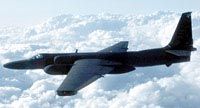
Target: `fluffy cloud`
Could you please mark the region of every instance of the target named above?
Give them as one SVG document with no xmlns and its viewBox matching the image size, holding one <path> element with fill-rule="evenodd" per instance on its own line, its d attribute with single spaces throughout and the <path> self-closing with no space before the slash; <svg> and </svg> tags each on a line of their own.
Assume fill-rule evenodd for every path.
<svg viewBox="0 0 200 108">
<path fill-rule="evenodd" d="M 199 50 L 193 53 L 192 52 L 191 62 L 187 63 L 175 64 L 168 68 L 165 66 L 161 66 L 142 68 L 138 68 L 132 72 L 120 75 L 107 75 L 80 91 L 77 95 L 70 97 L 58 97 L 55 92 L 65 77 L 66 76 L 53 76 L 45 74 L 42 70 L 31 70 L 23 71 L 9 70 L 2 67 L 2 64 L 10 61 L 27 58 L 38 53 L 47 52 L 73 52 L 77 47 L 81 52 L 86 51 L 96 51 L 122 40 L 129 40 L 129 50 L 138 50 L 157 47 L 165 46 L 170 40 L 181 14 L 179 14 L 172 12 L 157 12 L 149 15 L 127 16 L 107 14 L 81 16 L 63 15 L 51 18 L 42 24 L 30 27 L 0 27 L 0 57 L 1 61 L 0 84 L 0 107 L 21 108 L 47 108 L 51 107 L 60 108 L 69 108 L 73 107 L 78 108 L 82 107 L 83 108 L 106 108 L 104 107 L 116 108 L 175 108 L 179 107 L 184 108 L 199 108 L 200 94 L 199 92 L 200 88 L 200 54 Z M 200 12 L 197 11 L 193 13 L 193 28 L 194 46 L 200 49 Z"/>
</svg>

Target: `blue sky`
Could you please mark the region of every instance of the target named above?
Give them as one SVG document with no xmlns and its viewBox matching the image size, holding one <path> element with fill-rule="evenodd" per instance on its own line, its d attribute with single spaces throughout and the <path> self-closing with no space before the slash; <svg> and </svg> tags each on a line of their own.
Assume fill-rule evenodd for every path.
<svg viewBox="0 0 200 108">
<path fill-rule="evenodd" d="M 0 0 L 0 26 L 9 25 L 30 25 L 39 23 L 49 18 L 49 17 L 56 16 L 60 14 L 76 14 L 74 15 L 81 14 L 81 15 L 88 14 L 96 14 L 104 12 L 108 13 L 125 14 L 144 14 L 149 13 L 147 14 L 157 11 L 179 11 L 177 12 L 191 11 L 198 10 L 199 8 L 200 0 Z"/>
</svg>

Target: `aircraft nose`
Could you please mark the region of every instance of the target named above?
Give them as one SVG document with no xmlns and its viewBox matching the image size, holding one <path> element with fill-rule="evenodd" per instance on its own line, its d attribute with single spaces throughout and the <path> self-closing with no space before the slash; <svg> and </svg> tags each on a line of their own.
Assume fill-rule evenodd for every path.
<svg viewBox="0 0 200 108">
<path fill-rule="evenodd" d="M 28 65 L 26 60 L 21 60 L 23 61 L 17 61 L 4 64 L 3 67 L 11 69 L 25 69 L 29 66 Z"/>
<path fill-rule="evenodd" d="M 2 66 L 6 68 L 11 68 L 12 66 L 12 64 L 11 63 L 7 63 Z"/>
</svg>

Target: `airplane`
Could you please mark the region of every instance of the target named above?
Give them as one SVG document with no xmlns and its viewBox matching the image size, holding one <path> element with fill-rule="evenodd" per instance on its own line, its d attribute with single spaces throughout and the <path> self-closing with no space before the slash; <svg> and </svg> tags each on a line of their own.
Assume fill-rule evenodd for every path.
<svg viewBox="0 0 200 108">
<path fill-rule="evenodd" d="M 137 51 L 128 51 L 128 41 L 122 41 L 118 43 L 97 52 L 79 53 L 77 49 L 75 53 L 42 53 L 32 57 L 32 58 L 8 63 L 4 64 L 4 68 L 15 69 L 43 69 L 47 74 L 54 75 L 67 75 L 63 82 L 57 90 L 57 95 L 62 96 L 68 96 L 77 95 L 78 91 L 100 78 L 107 74 L 120 74 L 129 72 L 134 70 L 138 67 L 142 67 L 160 65 L 165 65 L 168 67 L 174 63 L 186 62 L 190 61 L 191 52 L 197 50 L 197 49 L 193 47 L 192 31 L 191 12 L 186 12 L 182 14 L 175 31 L 169 44 L 164 47 L 145 50 Z"/>
</svg>

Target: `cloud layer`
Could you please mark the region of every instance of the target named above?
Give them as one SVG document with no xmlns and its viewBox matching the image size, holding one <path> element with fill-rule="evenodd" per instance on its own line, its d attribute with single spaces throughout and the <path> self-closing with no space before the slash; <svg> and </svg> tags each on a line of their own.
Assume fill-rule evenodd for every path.
<svg viewBox="0 0 200 108">
<path fill-rule="evenodd" d="M 125 16 L 113 14 L 85 15 L 85 16 L 62 15 L 51 18 L 47 21 L 41 24 L 30 27 L 1 27 L 0 30 L 0 82 L 0 107 L 17 108 L 47 108 L 51 107 L 60 108 L 108 108 L 180 108 L 198 108 L 200 105 L 200 54 L 199 50 L 193 53 L 191 57 L 191 62 L 178 64 L 174 64 L 168 68 L 165 66 L 159 66 L 143 68 L 136 68 L 136 70 L 132 72 L 120 75 L 108 75 L 104 78 L 102 78 L 80 91 L 76 96 L 68 97 L 58 97 L 55 92 L 65 77 L 66 76 L 53 76 L 45 74 L 42 70 L 11 70 L 3 68 L 2 64 L 10 61 L 28 58 L 38 53 L 47 52 L 53 53 L 56 52 L 73 52 L 78 48 L 80 52 L 97 51 L 101 49 L 123 40 L 129 40 L 129 50 L 138 50 L 165 46 L 170 40 L 181 14 L 182 13 L 166 12 L 156 12 L 149 15 L 140 15 L 136 16 L 132 15 Z M 198 49 L 200 49 L 200 12 L 198 11 L 192 13 L 193 27 L 194 46 Z"/>
</svg>

